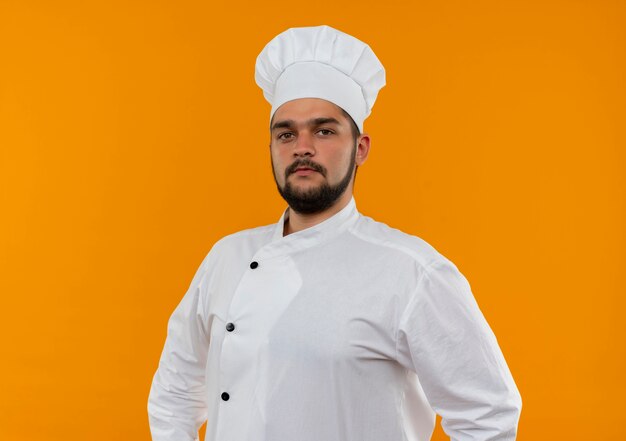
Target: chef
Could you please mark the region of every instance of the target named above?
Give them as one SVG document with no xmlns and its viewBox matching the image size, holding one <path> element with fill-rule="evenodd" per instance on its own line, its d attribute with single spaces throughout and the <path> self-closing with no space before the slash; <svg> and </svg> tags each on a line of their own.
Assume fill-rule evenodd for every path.
<svg viewBox="0 0 626 441">
<path fill-rule="evenodd" d="M 206 441 L 429 441 L 438 413 L 444 430 L 452 440 L 515 440 L 522 399 L 495 338 L 473 297 L 469 284 L 456 266 L 424 241 L 360 214 L 352 195 L 356 170 L 367 160 L 371 140 L 362 128 L 385 81 L 385 69 L 368 45 L 351 36 L 327 26 L 288 29 L 268 43 L 257 58 L 255 78 L 271 106 L 269 126 L 272 168 L 278 189 L 288 206 L 276 224 L 241 231 L 218 240 L 201 264 L 187 292 L 169 320 L 167 337 L 147 403 L 151 432 L 154 441 L 193 441 L 206 420 Z"/>
</svg>

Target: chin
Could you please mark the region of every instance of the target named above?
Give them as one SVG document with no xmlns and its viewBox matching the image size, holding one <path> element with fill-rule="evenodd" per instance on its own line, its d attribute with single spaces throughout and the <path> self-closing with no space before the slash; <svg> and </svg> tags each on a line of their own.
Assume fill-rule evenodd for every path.
<svg viewBox="0 0 626 441">
<path fill-rule="evenodd" d="M 324 183 L 316 179 L 313 179 L 309 177 L 301 178 L 303 177 L 299 177 L 296 179 L 292 179 L 288 180 L 291 186 L 296 187 L 309 188 L 318 187 Z"/>
</svg>

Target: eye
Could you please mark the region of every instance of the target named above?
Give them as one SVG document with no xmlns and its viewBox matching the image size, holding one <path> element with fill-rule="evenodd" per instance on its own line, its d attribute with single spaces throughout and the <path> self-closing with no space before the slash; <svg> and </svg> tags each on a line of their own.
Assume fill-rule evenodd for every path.
<svg viewBox="0 0 626 441">
<path fill-rule="evenodd" d="M 321 129 L 317 132 L 324 136 L 326 136 L 330 135 L 334 133 L 332 130 L 328 129 Z"/>
<path fill-rule="evenodd" d="M 277 139 L 285 141 L 290 139 L 293 137 L 293 133 L 291 132 L 283 132 L 285 133 L 280 133 L 277 137 Z"/>
</svg>

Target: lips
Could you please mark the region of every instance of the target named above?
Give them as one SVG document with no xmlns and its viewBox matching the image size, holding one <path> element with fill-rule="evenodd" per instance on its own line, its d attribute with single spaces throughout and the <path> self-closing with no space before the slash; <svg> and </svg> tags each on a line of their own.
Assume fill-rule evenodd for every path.
<svg viewBox="0 0 626 441">
<path fill-rule="evenodd" d="M 295 174 L 299 176 L 308 176 L 314 173 L 317 173 L 317 171 L 307 167 L 300 167 L 295 170 L 294 173 Z"/>
</svg>

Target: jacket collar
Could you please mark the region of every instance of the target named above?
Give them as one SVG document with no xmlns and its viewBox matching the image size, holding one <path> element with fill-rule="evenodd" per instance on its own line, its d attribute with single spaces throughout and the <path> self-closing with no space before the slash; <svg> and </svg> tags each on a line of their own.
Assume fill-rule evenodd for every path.
<svg viewBox="0 0 626 441">
<path fill-rule="evenodd" d="M 318 224 L 309 228 L 283 236 L 284 223 L 288 216 L 288 209 L 285 209 L 279 220 L 275 225 L 270 243 L 263 247 L 258 254 L 259 258 L 264 257 L 266 258 L 274 255 L 292 253 L 327 241 L 337 236 L 348 229 L 355 224 L 360 215 L 356 207 L 354 197 L 352 197 L 348 204 L 338 212 L 329 218 Z"/>
</svg>

